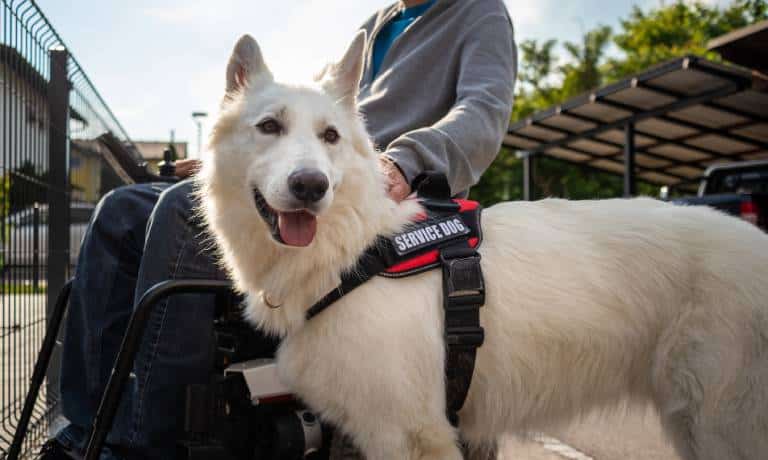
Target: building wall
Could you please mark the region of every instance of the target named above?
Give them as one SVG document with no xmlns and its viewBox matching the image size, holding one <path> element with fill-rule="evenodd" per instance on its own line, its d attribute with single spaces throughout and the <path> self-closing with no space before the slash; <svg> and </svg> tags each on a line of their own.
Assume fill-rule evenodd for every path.
<svg viewBox="0 0 768 460">
<path fill-rule="evenodd" d="M 72 187 L 72 201 L 78 201 L 97 202 L 101 194 L 101 176 L 102 160 L 97 156 L 90 154 L 85 154 L 74 148 L 71 150 L 70 165 L 70 179 Z"/>
<path fill-rule="evenodd" d="M 42 174 L 48 169 L 48 130 L 49 110 L 45 95 L 31 85 L 4 62 L 0 61 L 0 140 L 3 144 L 3 149 L 0 153 L 0 170 L 3 176 L 20 167 L 25 163 L 35 164 L 35 173 Z"/>
</svg>

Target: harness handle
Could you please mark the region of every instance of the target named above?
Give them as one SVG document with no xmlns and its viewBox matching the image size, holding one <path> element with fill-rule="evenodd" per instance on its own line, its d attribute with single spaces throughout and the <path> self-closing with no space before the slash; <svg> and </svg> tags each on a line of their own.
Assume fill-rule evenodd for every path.
<svg viewBox="0 0 768 460">
<path fill-rule="evenodd" d="M 430 200 L 451 200 L 451 192 L 447 177 L 444 173 L 433 171 L 425 171 L 416 176 L 412 182 L 412 190 L 416 191 L 418 197 Z"/>
</svg>

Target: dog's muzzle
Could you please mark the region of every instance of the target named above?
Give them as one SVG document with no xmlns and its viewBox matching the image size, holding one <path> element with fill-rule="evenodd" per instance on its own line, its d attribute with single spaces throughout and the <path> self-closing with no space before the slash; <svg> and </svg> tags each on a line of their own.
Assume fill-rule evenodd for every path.
<svg viewBox="0 0 768 460">
<path fill-rule="evenodd" d="M 287 180 L 290 191 L 296 199 L 305 204 L 311 204 L 320 201 L 325 195 L 329 187 L 329 182 L 328 178 L 322 171 L 312 168 L 300 168 L 291 173 Z"/>
<path fill-rule="evenodd" d="M 274 240 L 279 243 L 287 246 L 302 247 L 308 246 L 314 239 L 317 228 L 317 218 L 305 208 L 293 211 L 280 211 L 271 207 L 258 189 L 253 188 L 252 191 L 256 207 L 260 215 L 267 225 Z"/>
</svg>

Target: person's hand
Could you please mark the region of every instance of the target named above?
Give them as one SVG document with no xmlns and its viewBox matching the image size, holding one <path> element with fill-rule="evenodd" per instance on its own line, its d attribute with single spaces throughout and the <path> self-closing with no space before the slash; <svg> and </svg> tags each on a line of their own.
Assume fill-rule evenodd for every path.
<svg viewBox="0 0 768 460">
<path fill-rule="evenodd" d="M 201 161 L 197 159 L 180 159 L 175 162 L 175 176 L 183 179 L 188 177 L 196 173 L 200 169 L 201 165 Z"/>
<path fill-rule="evenodd" d="M 385 156 L 380 156 L 379 161 L 380 167 L 386 178 L 387 193 L 391 199 L 398 203 L 406 198 L 411 192 L 411 188 L 404 176 L 393 160 Z"/>
</svg>

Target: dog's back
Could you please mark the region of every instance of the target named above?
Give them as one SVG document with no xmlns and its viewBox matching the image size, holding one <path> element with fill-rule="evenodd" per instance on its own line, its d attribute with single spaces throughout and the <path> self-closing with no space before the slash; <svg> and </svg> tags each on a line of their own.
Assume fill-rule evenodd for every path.
<svg viewBox="0 0 768 460">
<path fill-rule="evenodd" d="M 489 208 L 484 215 L 485 242 L 482 252 L 488 288 L 488 304 L 482 311 L 482 322 L 486 330 L 486 344 L 480 349 L 475 377 L 463 418 L 463 428 L 470 439 L 511 429 L 538 428 L 595 407 L 604 407 L 628 398 L 656 402 L 670 434 L 686 459 L 760 458 L 768 449 L 765 427 L 768 414 L 768 287 L 765 273 L 768 268 L 768 236 L 749 224 L 702 207 L 679 207 L 648 199 L 574 202 L 549 200 L 533 203 L 508 203 Z M 498 401 L 505 401 L 502 412 Z"/>
</svg>

